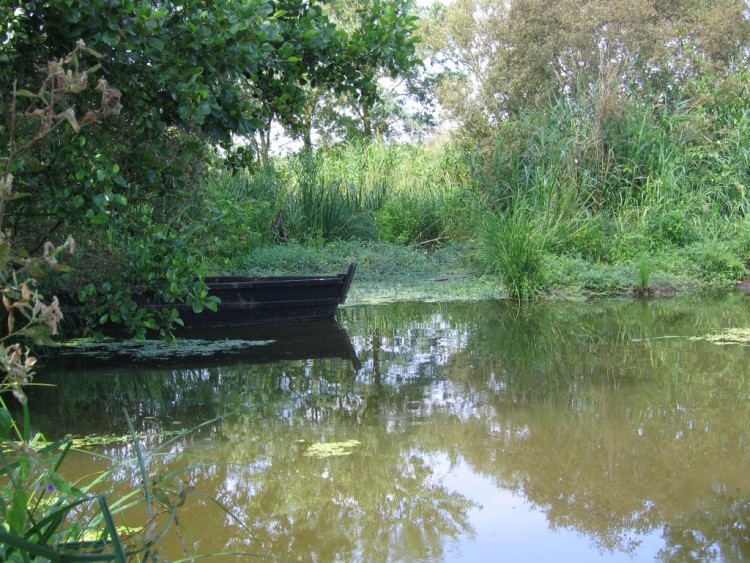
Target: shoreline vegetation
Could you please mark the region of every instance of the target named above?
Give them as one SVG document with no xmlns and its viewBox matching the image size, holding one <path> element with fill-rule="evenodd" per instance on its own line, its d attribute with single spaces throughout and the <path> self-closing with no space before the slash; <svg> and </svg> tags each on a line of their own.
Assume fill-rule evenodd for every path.
<svg viewBox="0 0 750 563">
<path fill-rule="evenodd" d="M 526 299 L 556 295 L 667 295 L 674 290 L 733 287 L 747 277 L 750 254 L 749 184 L 750 90 L 741 71 L 719 83 L 697 82 L 690 97 L 661 106 L 622 101 L 617 111 L 597 122 L 597 99 L 559 97 L 504 124 L 494 138 L 481 145 L 444 138 L 420 146 L 383 143 L 348 143 L 315 152 L 276 158 L 267 167 L 230 173 L 214 168 L 204 176 L 204 190 L 215 202 L 254 209 L 235 226 L 257 235 L 251 243 L 229 255 L 202 255 L 208 270 L 250 275 L 329 273 L 356 259 L 360 265 L 352 299 L 363 299 L 363 284 L 371 284 L 373 292 L 401 300 L 410 292 L 397 289 L 416 286 L 414 298 L 434 298 L 425 281 L 447 277 L 436 293 L 444 298 L 450 291 Z"/>
<path fill-rule="evenodd" d="M 382 243 L 363 244 L 347 242 L 337 242 L 318 248 L 294 244 L 266 248 L 247 263 L 253 275 L 270 276 L 285 274 L 292 275 L 313 275 L 339 271 L 352 261 L 358 262 L 358 271 L 344 307 L 408 301 L 475 301 L 497 299 L 513 299 L 496 276 L 482 273 L 474 265 L 470 246 L 457 244 L 428 250 L 421 248 Z M 540 300 L 585 300 L 595 298 L 668 298 L 682 293 L 735 292 L 741 280 L 718 275 L 714 279 L 688 272 L 674 257 L 655 255 L 650 259 L 666 267 L 654 267 L 645 284 L 642 276 L 640 260 L 617 264 L 592 264 L 580 259 L 550 256 L 546 257 L 551 282 L 546 291 L 538 296 Z"/>
</svg>

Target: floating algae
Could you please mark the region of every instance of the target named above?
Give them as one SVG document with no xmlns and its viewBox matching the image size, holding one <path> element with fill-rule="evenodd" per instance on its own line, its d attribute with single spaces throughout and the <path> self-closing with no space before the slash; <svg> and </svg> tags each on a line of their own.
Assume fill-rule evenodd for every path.
<svg viewBox="0 0 750 563">
<path fill-rule="evenodd" d="M 352 452 L 347 449 L 349 448 L 353 448 L 361 444 L 356 440 L 348 440 L 343 442 L 317 443 L 310 446 L 303 455 L 311 457 L 324 458 L 336 456 L 343 456 L 350 455 Z"/>
<path fill-rule="evenodd" d="M 233 339 L 214 340 L 196 339 L 181 339 L 173 341 L 153 340 L 117 340 L 109 339 L 101 342 L 84 341 L 69 341 L 48 350 L 55 356 L 63 360 L 69 359 L 95 361 L 99 363 L 111 362 L 138 363 L 168 362 L 186 358 L 212 358 L 218 356 L 226 356 L 239 355 L 252 348 L 258 349 L 273 344 L 276 340 L 255 340 Z"/>
<path fill-rule="evenodd" d="M 750 345 L 750 328 L 733 328 L 731 329 L 726 329 L 720 333 L 697 337 L 691 337 L 690 340 L 697 341 L 706 341 L 721 345 L 733 344 Z"/>
<path fill-rule="evenodd" d="M 719 345 L 737 344 L 742 345 L 750 345 L 750 328 L 730 328 L 718 333 L 701 336 L 686 336 L 668 335 L 643 339 L 633 339 L 633 343 L 647 342 L 661 340 L 677 340 L 682 339 L 690 341 L 703 341 L 713 343 Z"/>
</svg>

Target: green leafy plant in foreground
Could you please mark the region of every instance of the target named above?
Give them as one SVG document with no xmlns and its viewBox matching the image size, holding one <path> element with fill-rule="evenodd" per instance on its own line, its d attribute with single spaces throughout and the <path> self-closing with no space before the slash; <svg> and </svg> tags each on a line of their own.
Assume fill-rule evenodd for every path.
<svg viewBox="0 0 750 563">
<path fill-rule="evenodd" d="M 66 269 L 57 259 L 63 251 L 74 252 L 75 244 L 71 237 L 61 246 L 45 243 L 41 257 L 30 257 L 15 248 L 4 232 L 0 230 L 0 288 L 3 304 L 3 327 L 0 333 L 0 368 L 4 374 L 0 386 L 0 474 L 3 484 L 0 494 L 0 557 L 3 561 L 62 560 L 65 552 L 102 554 L 102 559 L 125 561 L 126 556 L 105 497 L 85 495 L 60 476 L 58 470 L 71 445 L 67 438 L 48 445 L 39 434 L 32 435 L 30 411 L 24 389 L 33 379 L 36 358 L 22 344 L 43 343 L 56 333 L 63 317 L 58 300 L 54 297 L 48 305 L 37 288 L 37 279 L 45 276 L 47 270 L 62 271 Z M 0 228 L 3 222 L 7 202 L 23 196 L 14 191 L 12 172 L 16 159 L 64 123 L 77 130 L 117 110 L 117 91 L 101 80 L 98 87 L 103 95 L 102 107 L 89 111 L 79 124 L 72 107 L 64 107 L 66 95 L 79 93 L 88 88 L 89 76 L 96 68 L 79 69 L 78 56 L 88 51 L 82 41 L 67 57 L 48 63 L 48 75 L 38 93 L 21 90 L 13 92 L 10 127 L 11 139 L 7 155 L 0 160 Z M 87 528 L 65 522 L 67 516 L 84 504 L 93 502 L 99 505 L 100 533 L 91 541 L 83 540 Z M 32 108 L 27 115 L 38 120 L 32 137 L 23 141 L 18 141 L 15 106 L 19 97 L 32 98 Z M 22 423 L 15 421 L 2 395 L 9 392 L 21 403 Z M 72 556 L 65 556 L 67 560 L 77 560 Z"/>
<path fill-rule="evenodd" d="M 192 485 L 181 479 L 181 474 L 191 471 L 189 467 L 157 476 L 148 474 L 145 457 L 130 419 L 126 414 L 135 456 L 121 461 L 84 486 L 78 487 L 65 480 L 58 472 L 73 444 L 70 436 L 49 444 L 41 434 L 31 435 L 28 405 L 23 403 L 23 423 L 17 425 L 10 416 L 8 406 L 0 395 L 0 473 L 7 481 L 0 492 L 0 560 L 16 562 L 39 561 L 165 561 L 158 551 L 160 543 L 168 533 L 174 533 L 180 542 L 187 561 L 198 557 L 184 539 L 178 516 L 179 509 L 194 492 Z M 136 472 L 128 481 L 142 485 L 126 492 L 113 501 L 96 491 L 111 480 L 113 474 L 124 471 Z M 158 454 L 200 428 L 236 414 L 232 412 L 177 433 L 149 452 L 150 457 Z M 137 507 L 145 508 L 146 520 L 135 527 L 129 526 L 125 514 Z M 241 527 L 241 522 L 216 499 L 204 499 L 214 504 Z M 256 556 L 252 553 L 226 553 L 214 555 Z"/>
</svg>

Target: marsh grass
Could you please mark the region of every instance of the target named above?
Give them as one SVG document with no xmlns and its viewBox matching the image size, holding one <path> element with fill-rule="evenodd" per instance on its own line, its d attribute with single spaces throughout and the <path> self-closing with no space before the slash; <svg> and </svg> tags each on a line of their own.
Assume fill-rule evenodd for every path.
<svg viewBox="0 0 750 563">
<path fill-rule="evenodd" d="M 644 253 L 641 256 L 638 262 L 638 269 L 637 282 L 638 288 L 645 290 L 649 286 L 649 282 L 651 277 L 652 268 L 650 259 L 648 255 Z"/>
<path fill-rule="evenodd" d="M 265 243 L 273 242 L 276 234 L 274 224 L 282 216 L 283 226 L 293 240 L 318 246 L 338 240 L 381 240 L 402 244 L 434 243 L 468 238 L 468 213 L 473 203 L 470 195 L 466 152 L 452 143 L 438 143 L 422 147 L 395 145 L 376 142 L 368 144 L 344 144 L 334 148 L 275 159 L 271 165 L 251 171 L 243 170 L 232 173 L 215 169 L 206 182 L 215 186 L 215 199 L 220 208 L 253 204 L 254 216 L 244 224 L 259 235 Z"/>
<path fill-rule="evenodd" d="M 281 211 L 292 240 L 321 249 L 340 240 L 355 240 L 413 246 L 473 243 L 478 271 L 506 272 L 504 281 L 513 295 L 535 295 L 543 286 L 543 260 L 537 256 L 580 258 L 590 264 L 622 266 L 631 270 L 644 254 L 667 257 L 659 271 L 679 273 L 672 260 L 702 279 L 728 280 L 742 273 L 735 260 L 750 261 L 750 229 L 742 226 L 750 209 L 750 92 L 746 87 L 747 72 L 721 81 L 702 80 L 668 99 L 654 101 L 617 95 L 604 84 L 594 88 L 584 85 L 567 96 L 550 99 L 546 107 L 528 109 L 500 125 L 491 149 L 480 153 L 474 147 L 447 140 L 421 146 L 388 145 L 384 143 L 344 144 L 308 155 L 276 159 L 270 168 L 247 173 L 241 183 L 224 189 L 259 203 L 253 224 L 261 233 L 262 245 L 273 241 L 273 221 Z M 247 261 L 241 257 L 232 264 L 237 271 Z M 618 285 L 604 280 L 601 287 Z"/>
<path fill-rule="evenodd" d="M 335 176 L 323 166 L 321 156 L 303 154 L 291 161 L 295 178 L 286 194 L 285 207 L 288 211 L 289 229 L 303 241 L 320 245 L 324 242 L 354 238 L 365 240 L 376 237 L 373 213 L 382 196 L 378 191 L 369 191 L 345 178 Z"/>
<path fill-rule="evenodd" d="M 486 214 L 478 224 L 477 245 L 477 259 L 483 270 L 500 277 L 506 290 L 511 297 L 519 299 L 530 299 L 541 295 L 548 286 L 548 280 L 545 262 L 546 239 L 544 231 L 534 222 L 529 210 L 522 207 L 516 207 L 508 213 L 501 216 Z"/>
</svg>

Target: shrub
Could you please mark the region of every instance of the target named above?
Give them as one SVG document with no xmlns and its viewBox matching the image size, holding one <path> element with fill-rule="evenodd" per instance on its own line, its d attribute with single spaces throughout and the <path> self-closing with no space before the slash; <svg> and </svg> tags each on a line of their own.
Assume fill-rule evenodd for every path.
<svg viewBox="0 0 750 563">
<path fill-rule="evenodd" d="M 730 249 L 725 243 L 717 241 L 709 241 L 689 248 L 688 253 L 693 263 L 696 272 L 701 278 L 709 283 L 723 285 L 741 280 L 748 273 L 745 265 Z"/>
</svg>

